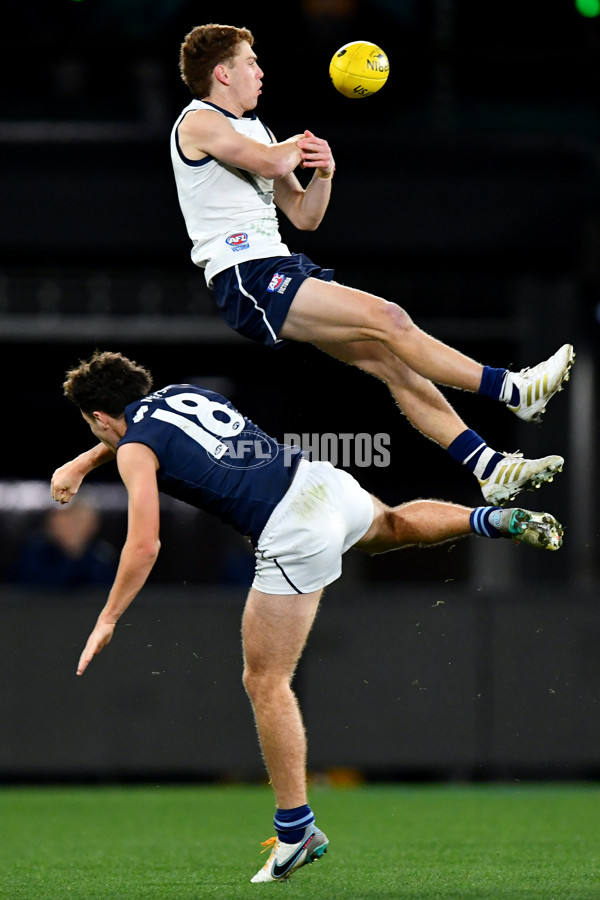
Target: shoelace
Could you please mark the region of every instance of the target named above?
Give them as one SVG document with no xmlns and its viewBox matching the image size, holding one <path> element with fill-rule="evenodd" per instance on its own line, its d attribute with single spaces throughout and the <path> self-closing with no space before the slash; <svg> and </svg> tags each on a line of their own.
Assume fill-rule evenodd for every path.
<svg viewBox="0 0 600 900">
<path fill-rule="evenodd" d="M 266 870 L 269 866 L 270 861 L 276 849 L 277 839 L 278 837 L 274 836 L 261 843 L 262 848 L 261 854 L 265 852 L 270 848 L 272 848 L 272 851 L 269 857 L 263 867 Z"/>
<path fill-rule="evenodd" d="M 500 451 L 501 455 L 505 457 L 510 457 L 523 458 L 523 453 L 520 451 L 511 452 L 505 451 Z"/>
<path fill-rule="evenodd" d="M 264 849 L 260 851 L 262 855 L 262 853 L 266 852 L 269 848 L 274 846 L 277 842 L 277 838 L 278 837 L 274 836 L 261 843 L 261 845 Z"/>
</svg>

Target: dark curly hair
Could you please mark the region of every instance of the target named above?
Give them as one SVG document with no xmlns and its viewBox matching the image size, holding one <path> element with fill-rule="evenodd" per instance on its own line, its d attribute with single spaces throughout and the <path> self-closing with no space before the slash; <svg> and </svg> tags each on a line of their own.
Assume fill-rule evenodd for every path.
<svg viewBox="0 0 600 900">
<path fill-rule="evenodd" d="M 87 362 L 81 360 L 78 366 L 68 371 L 63 386 L 65 395 L 84 413 L 91 416 L 95 411 L 102 411 L 115 418 L 122 416 L 126 406 L 151 392 L 154 379 L 149 371 L 120 353 L 96 350 Z"/>
<path fill-rule="evenodd" d="M 210 94 L 212 74 L 215 66 L 224 63 L 231 63 L 241 43 L 246 41 L 251 47 L 255 40 L 249 29 L 217 24 L 206 24 L 192 29 L 186 36 L 181 46 L 179 66 L 182 79 L 196 98 L 201 99 Z"/>
</svg>

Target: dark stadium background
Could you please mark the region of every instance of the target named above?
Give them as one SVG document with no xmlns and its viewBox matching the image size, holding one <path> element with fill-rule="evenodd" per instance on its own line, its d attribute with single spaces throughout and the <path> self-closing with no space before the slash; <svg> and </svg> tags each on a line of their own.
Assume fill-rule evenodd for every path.
<svg viewBox="0 0 600 900">
<path fill-rule="evenodd" d="M 280 138 L 307 128 L 330 140 L 337 164 L 331 207 L 316 234 L 299 234 L 281 223 L 288 245 L 335 269 L 338 279 L 400 302 L 424 328 L 487 364 L 520 367 L 539 362 L 566 340 L 575 343 L 578 358 L 568 390 L 552 402 L 542 427 L 527 426 L 490 402 L 452 391 L 451 400 L 469 424 L 500 450 L 564 454 L 566 469 L 555 483 L 523 498 L 523 505 L 549 509 L 566 525 L 565 547 L 552 555 L 472 539 L 426 552 L 410 551 L 373 560 L 348 555 L 346 577 L 330 590 L 298 677 L 299 692 L 306 693 L 313 766 L 327 769 L 345 762 L 372 775 L 491 777 L 519 773 L 581 778 L 598 773 L 597 550 L 596 410 L 599 260 L 600 18 L 583 16 L 574 2 L 481 4 L 470 0 L 307 0 L 286 5 L 285 22 L 265 4 L 227 4 L 227 23 L 250 27 L 265 78 L 259 113 Z M 0 37 L 0 369 L 3 415 L 0 577 L 48 504 L 47 486 L 54 468 L 89 445 L 87 429 L 60 391 L 65 370 L 97 348 L 120 350 L 153 369 L 157 384 L 198 379 L 219 387 L 270 433 L 389 433 L 391 468 L 351 469 L 365 486 L 390 503 L 427 495 L 477 505 L 481 498 L 473 478 L 407 426 L 382 385 L 302 345 L 270 350 L 236 338 L 219 322 L 201 272 L 193 267 L 171 172 L 168 139 L 173 120 L 189 99 L 177 69 L 179 43 L 192 26 L 224 16 L 222 7 L 181 2 L 64 1 L 7 5 Z M 168 504 L 164 514 L 163 552 L 149 585 L 130 612 L 179 672 L 166 686 L 149 685 L 142 651 L 131 632 L 96 661 L 83 684 L 109 699 L 126 671 L 131 691 L 104 729 L 86 720 L 87 697 L 70 673 L 102 597 L 37 592 L 5 582 L 2 588 L 3 633 L 14 635 L 0 665 L 12 687 L 0 703 L 9 726 L 0 778 L 143 776 L 150 772 L 201 776 L 229 771 L 252 777 L 261 769 L 239 680 L 238 624 L 244 585 L 218 585 L 229 554 L 240 550 L 229 530 Z M 359 103 L 339 96 L 328 81 L 328 61 L 339 46 L 357 38 L 381 44 L 391 60 L 390 79 L 381 93 Z M 210 700 L 215 726 L 205 749 L 194 742 L 195 692 L 179 690 L 188 675 L 169 606 L 175 596 L 177 626 L 188 641 L 203 640 L 210 620 L 212 666 L 227 666 L 228 677 Z M 333 683 L 337 693 L 367 670 L 379 687 L 380 709 L 359 687 L 349 688 L 347 712 L 364 736 L 389 717 L 380 741 L 350 741 L 314 684 Z M 120 546 L 125 514 L 108 469 L 93 475 L 106 539 Z M 37 718 L 63 734 L 85 734 L 66 757 L 58 736 L 54 753 L 30 740 Z M 180 712 L 165 728 L 164 748 L 143 737 L 174 703 Z M 232 745 L 217 712 L 224 702 L 240 708 Z M 25 651 L 35 659 L 29 679 L 12 684 L 18 658 Z M 426 623 L 428 647 L 412 633 L 420 619 Z M 26 724 L 19 710 L 34 711 Z"/>
</svg>

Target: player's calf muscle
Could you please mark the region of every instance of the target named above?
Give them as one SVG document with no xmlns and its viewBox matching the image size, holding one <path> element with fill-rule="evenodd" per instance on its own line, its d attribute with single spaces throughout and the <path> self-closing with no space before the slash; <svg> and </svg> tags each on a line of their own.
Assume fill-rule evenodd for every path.
<svg viewBox="0 0 600 900">
<path fill-rule="evenodd" d="M 391 508 L 384 509 L 377 518 L 377 529 L 370 539 L 358 545 L 359 549 L 373 555 L 408 546 L 427 546 L 453 539 L 469 533 L 469 512 L 467 508 L 441 501 L 416 500 Z"/>
</svg>

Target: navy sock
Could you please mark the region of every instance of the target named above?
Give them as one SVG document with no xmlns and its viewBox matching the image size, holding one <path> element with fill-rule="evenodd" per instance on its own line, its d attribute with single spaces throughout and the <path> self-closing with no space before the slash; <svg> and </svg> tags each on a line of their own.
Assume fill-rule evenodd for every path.
<svg viewBox="0 0 600 900">
<path fill-rule="evenodd" d="M 300 842 L 304 836 L 306 828 L 315 821 L 315 817 L 311 809 L 307 804 L 299 807 L 291 809 L 277 809 L 274 819 L 274 826 L 280 841 L 292 844 Z"/>
<path fill-rule="evenodd" d="M 484 366 L 480 386 L 477 393 L 496 401 L 502 401 L 508 403 L 513 407 L 518 405 L 520 397 L 520 393 L 519 389 L 512 381 L 509 370 L 502 368 L 493 368 L 488 366 Z"/>
<path fill-rule="evenodd" d="M 470 519 L 471 530 L 477 535 L 492 538 L 498 538 L 502 537 L 502 533 L 498 529 L 502 513 L 502 508 L 498 507 L 477 507 L 471 512 Z"/>
<path fill-rule="evenodd" d="M 500 454 L 488 447 L 486 443 L 477 433 L 470 429 L 466 429 L 447 447 L 449 454 L 459 463 L 464 465 L 481 480 L 488 477 L 502 457 Z"/>
<path fill-rule="evenodd" d="M 504 368 L 493 368 L 488 366 L 484 366 L 480 386 L 477 393 L 496 401 L 500 400 L 505 377 L 508 371 Z"/>
</svg>

